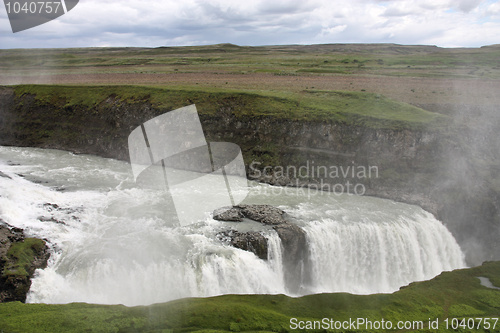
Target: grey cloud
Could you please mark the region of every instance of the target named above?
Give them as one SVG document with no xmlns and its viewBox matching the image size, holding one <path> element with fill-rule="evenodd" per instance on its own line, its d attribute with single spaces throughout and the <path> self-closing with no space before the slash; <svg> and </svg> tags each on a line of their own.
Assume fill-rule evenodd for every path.
<svg viewBox="0 0 500 333">
<path fill-rule="evenodd" d="M 236 10 L 231 7 L 224 9 L 219 5 L 206 2 L 199 1 L 198 3 L 200 8 L 202 12 L 205 16 L 208 21 L 215 19 L 217 20 L 230 21 L 244 20 L 247 18 L 243 15 L 242 15 Z"/>
<path fill-rule="evenodd" d="M 393 7 L 389 7 L 391 8 L 387 8 L 383 14 L 384 17 L 400 17 L 409 15 L 414 13 L 410 10 L 407 10 L 399 8 Z"/>
<path fill-rule="evenodd" d="M 466 13 L 471 11 L 479 6 L 483 1 L 484 0 L 455 0 L 455 3 L 461 11 L 466 12 Z"/>
<path fill-rule="evenodd" d="M 268 1 L 264 2 L 261 2 L 258 7 L 258 12 L 264 15 L 268 14 L 277 15 L 285 15 L 308 12 L 313 9 L 314 5 L 305 1 Z"/>
</svg>

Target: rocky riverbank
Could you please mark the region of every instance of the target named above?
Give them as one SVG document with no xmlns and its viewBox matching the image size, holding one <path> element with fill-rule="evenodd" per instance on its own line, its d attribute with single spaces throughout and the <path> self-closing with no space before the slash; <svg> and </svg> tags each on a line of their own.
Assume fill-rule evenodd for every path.
<svg viewBox="0 0 500 333">
<path fill-rule="evenodd" d="M 31 279 L 34 275 L 36 269 L 44 269 L 47 265 L 47 261 L 50 255 L 47 247 L 44 241 L 39 239 L 25 237 L 24 232 L 22 229 L 12 227 L 0 220 L 0 303 L 4 302 L 15 301 L 25 302 L 29 290 L 31 285 Z"/>
<path fill-rule="evenodd" d="M 172 108 L 197 103 L 207 141 L 223 141 L 237 143 L 242 149 L 249 178 L 277 185 L 311 187 L 320 189 L 376 196 L 418 205 L 431 212 L 446 224 L 465 252 L 470 265 L 500 258 L 500 248 L 498 240 L 500 236 L 500 193 L 496 185 L 498 154 L 493 152 L 495 142 L 491 135 L 496 129 L 490 126 L 485 132 L 483 124 L 469 126 L 450 119 L 450 125 L 437 129 L 408 127 L 402 123 L 392 126 L 368 125 L 362 121 L 304 120 L 268 115 L 256 115 L 248 101 L 252 99 L 246 94 L 216 94 L 193 92 L 191 98 L 184 99 L 187 94 L 172 95 Z M 133 129 L 167 110 L 155 107 L 149 95 L 139 96 L 125 100 L 119 95 L 111 93 L 104 99 L 86 101 L 93 87 L 73 87 L 82 97 L 81 101 L 69 100 L 55 88 L 49 94 L 17 92 L 14 87 L 0 88 L 0 145 L 54 148 L 124 160 L 128 160 L 127 137 Z"/>
</svg>

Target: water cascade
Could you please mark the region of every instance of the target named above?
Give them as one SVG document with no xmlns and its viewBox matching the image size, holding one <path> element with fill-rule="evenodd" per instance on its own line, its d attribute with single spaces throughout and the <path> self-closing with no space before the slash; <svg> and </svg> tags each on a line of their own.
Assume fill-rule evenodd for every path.
<svg viewBox="0 0 500 333">
<path fill-rule="evenodd" d="M 0 147 L 0 170 L 8 177 L 0 176 L 0 218 L 11 225 L 23 228 L 28 235 L 48 239 L 52 254 L 48 268 L 37 272 L 28 297 L 29 302 L 59 303 L 78 302 L 135 305 L 163 302 L 184 297 L 258 293 L 299 295 L 324 292 L 347 292 L 364 294 L 394 291 L 410 282 L 432 278 L 443 271 L 464 267 L 463 254 L 450 232 L 430 214 L 418 207 L 375 198 L 343 195 L 253 184 L 245 204 L 270 204 L 284 209 L 292 223 L 296 223 L 306 232 L 309 256 L 305 268 L 308 278 L 303 281 L 299 292 L 287 290 L 281 241 L 274 230 L 250 221 L 239 223 L 238 228 L 261 231 L 268 241 L 268 259 L 260 259 L 253 253 L 235 248 L 220 240 L 217 235 L 222 230 L 234 227 L 234 222 L 215 221 L 209 214 L 197 223 L 181 227 L 172 224 L 174 212 L 165 209 L 166 194 L 160 190 L 138 188 L 134 183 L 129 163 L 60 151 L 28 148 Z"/>
</svg>

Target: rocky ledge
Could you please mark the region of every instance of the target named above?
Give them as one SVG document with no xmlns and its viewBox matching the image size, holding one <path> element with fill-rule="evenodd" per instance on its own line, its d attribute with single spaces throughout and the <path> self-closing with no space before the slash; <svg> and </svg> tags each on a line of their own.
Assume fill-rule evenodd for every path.
<svg viewBox="0 0 500 333">
<path fill-rule="evenodd" d="M 296 225 L 287 221 L 285 212 L 278 208 L 268 205 L 239 205 L 229 208 L 225 208 L 220 211 L 214 211 L 214 220 L 239 223 L 247 219 L 266 225 L 271 226 L 276 232 L 280 238 L 283 250 L 283 263 L 285 275 L 285 283 L 289 291 L 294 292 L 298 292 L 301 285 L 308 280 L 304 268 L 307 264 L 308 260 L 308 249 L 306 235 L 303 229 Z M 259 258 L 268 260 L 268 244 L 267 240 L 262 233 L 254 231 L 244 232 L 240 232 L 233 229 L 229 229 L 218 234 L 219 238 L 226 241 L 231 245 L 237 248 L 255 253 Z"/>
<path fill-rule="evenodd" d="M 48 248 L 45 241 L 38 239 L 25 237 L 23 229 L 11 227 L 0 219 L 0 303 L 4 302 L 15 301 L 25 302 L 29 290 L 31 286 L 31 280 L 36 269 L 46 267 L 49 256 Z"/>
</svg>

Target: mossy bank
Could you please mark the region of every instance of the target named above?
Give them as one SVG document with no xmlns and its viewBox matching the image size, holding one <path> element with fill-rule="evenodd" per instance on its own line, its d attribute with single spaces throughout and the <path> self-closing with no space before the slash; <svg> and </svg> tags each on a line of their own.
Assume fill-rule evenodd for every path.
<svg viewBox="0 0 500 333">
<path fill-rule="evenodd" d="M 470 139 L 462 134 L 472 131 L 449 116 L 431 112 L 375 94 L 359 92 L 311 91 L 295 94 L 186 88 L 164 88 L 121 86 L 28 86 L 0 87 L 0 144 L 7 145 L 55 148 L 119 159 L 128 160 L 127 138 L 132 130 L 146 121 L 167 111 L 195 103 L 208 141 L 225 141 L 237 143 L 242 149 L 249 177 L 281 185 L 310 186 L 333 190 L 346 189 L 348 184 L 361 184 L 364 195 L 374 195 L 419 205 L 437 215 L 453 233 L 466 252 L 469 263 L 478 264 L 487 259 L 500 258 L 500 249 L 498 245 L 499 230 L 496 179 L 500 174 L 483 157 L 487 152 L 470 149 Z M 376 166 L 376 171 L 369 176 L 345 171 Z M 476 177 L 481 180 L 491 176 L 492 182 L 475 182 L 472 186 L 468 180 Z M 325 169 L 336 168 L 338 174 L 324 173 Z M 302 167 L 304 173 L 289 173 Z M 313 170 L 323 170 L 321 174 Z"/>
<path fill-rule="evenodd" d="M 46 267 L 49 255 L 48 248 L 43 240 L 34 238 L 26 238 L 22 229 L 10 227 L 0 219 L 0 302 L 18 301 L 22 302 L 26 302 L 26 297 L 31 285 L 31 280 L 36 269 Z"/>
<path fill-rule="evenodd" d="M 7 332 L 196 332 L 413 332 L 493 332 L 498 330 L 500 323 L 498 319 L 500 308 L 500 262 L 488 262 L 479 267 L 443 273 L 430 281 L 413 283 L 392 294 L 354 295 L 345 293 L 312 295 L 296 298 L 280 295 L 228 295 L 206 298 L 189 298 L 148 306 L 126 307 L 122 305 L 97 305 L 77 303 L 61 305 L 6 303 L 0 305 L 0 330 Z M 488 286 L 482 285 L 481 281 L 487 281 Z"/>
</svg>

